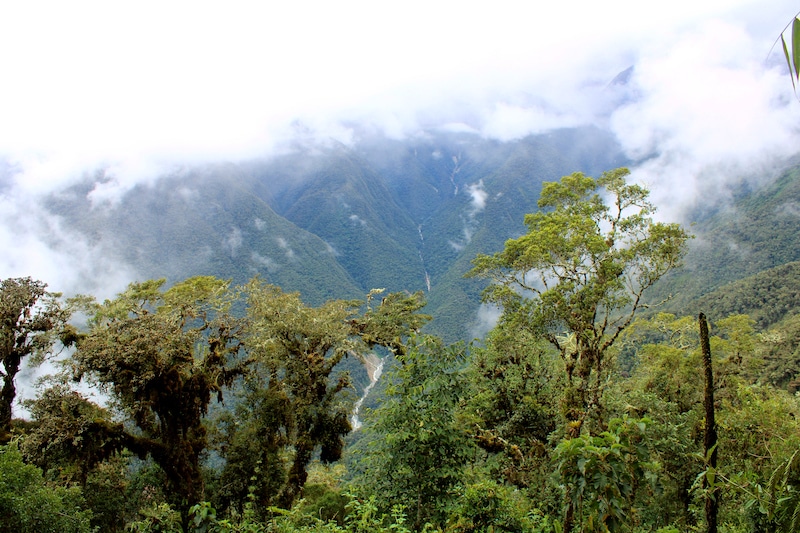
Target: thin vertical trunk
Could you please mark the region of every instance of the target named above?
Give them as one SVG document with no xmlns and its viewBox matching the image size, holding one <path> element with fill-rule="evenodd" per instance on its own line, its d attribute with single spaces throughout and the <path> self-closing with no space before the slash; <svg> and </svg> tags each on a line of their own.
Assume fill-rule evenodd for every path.
<svg viewBox="0 0 800 533">
<path fill-rule="evenodd" d="M 714 388 L 712 364 L 709 337 L 708 325 L 704 314 L 700 312 L 699 317 L 700 338 L 703 360 L 705 379 L 704 404 L 706 423 L 704 439 L 704 456 L 707 462 L 706 469 L 715 470 L 717 466 L 717 435 L 715 423 Z M 705 513 L 708 533 L 717 533 L 718 497 L 718 489 L 714 488 L 706 492 Z M 707 477 L 702 485 L 707 488 Z"/>
<path fill-rule="evenodd" d="M 564 533 L 570 533 L 574 526 L 574 503 L 571 498 L 568 490 L 567 493 L 565 507 L 565 516 L 564 520 L 563 529 Z"/>
<path fill-rule="evenodd" d="M 3 378 L 2 388 L 0 391 L 0 444 L 5 444 L 10 440 L 11 436 L 12 405 L 16 395 L 16 391 L 14 381 L 15 377 L 19 370 L 21 358 L 14 353 L 9 353 L 4 362 L 5 374 Z"/>
</svg>

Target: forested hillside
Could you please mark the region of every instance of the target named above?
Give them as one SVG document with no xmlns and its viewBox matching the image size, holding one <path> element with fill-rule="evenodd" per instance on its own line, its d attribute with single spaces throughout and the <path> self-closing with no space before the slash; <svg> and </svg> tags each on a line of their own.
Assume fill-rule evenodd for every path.
<svg viewBox="0 0 800 533">
<path fill-rule="evenodd" d="M 499 250 L 505 241 L 524 232 L 523 218 L 536 203 L 542 182 L 579 170 L 592 175 L 625 162 L 612 138 L 598 129 L 565 129 L 508 143 L 491 142 L 471 134 L 427 134 L 411 140 L 368 138 L 350 148 L 340 145 L 296 151 L 269 160 L 184 169 L 109 200 L 98 194 L 106 179 L 102 172 L 85 178 L 83 184 L 51 197 L 48 206 L 62 217 L 65 225 L 101 247 L 109 260 L 137 273 L 139 280 L 165 276 L 171 283 L 193 275 L 212 275 L 242 283 L 256 275 L 287 290 L 299 290 L 308 303 L 319 304 L 330 298 L 351 298 L 375 288 L 426 292 L 429 313 L 437 318 L 428 328 L 447 340 L 468 339 L 482 332 L 476 313 L 483 281 L 463 278 L 476 254 Z M 721 191 L 717 201 L 704 202 L 686 218 L 694 235 L 684 269 L 668 276 L 650 296 L 654 302 L 670 299 L 663 309 L 678 314 L 696 314 L 692 299 L 730 282 L 800 259 L 796 205 L 800 205 L 798 170 L 792 166 L 776 178 L 762 176 L 765 186 L 744 183 L 735 190 Z"/>
<path fill-rule="evenodd" d="M 718 309 L 724 312 L 745 312 L 758 314 L 759 325 L 763 327 L 771 323 L 796 305 L 792 302 L 796 295 L 793 268 L 787 264 L 800 260 L 800 235 L 797 231 L 800 217 L 797 207 L 800 203 L 800 166 L 790 166 L 774 180 L 761 187 L 743 184 L 734 192 L 731 202 L 704 205 L 693 214 L 691 230 L 697 236 L 690 245 L 685 267 L 669 276 L 656 291 L 658 298 L 672 297 L 666 309 L 679 314 L 694 314 L 700 311 L 700 304 L 707 305 L 719 299 L 728 301 Z M 727 288 L 726 284 L 756 275 L 752 281 Z M 720 291 L 717 296 L 711 295 L 715 291 Z"/>
<path fill-rule="evenodd" d="M 291 2 L 0 2 L 0 488 L 0 533 L 800 533 L 800 14 L 790 0 L 717 2 L 389 2 Z"/>
<path fill-rule="evenodd" d="M 182 169 L 149 185 L 140 185 L 112 200 L 103 199 L 104 172 L 85 178 L 83 184 L 53 196 L 48 205 L 69 226 L 102 247 L 109 261 L 116 261 L 137 273 L 140 279 L 165 277 L 172 283 L 193 275 L 213 275 L 242 284 L 256 274 L 286 290 L 299 290 L 308 302 L 318 304 L 330 298 L 349 298 L 376 288 L 428 292 L 428 312 L 438 318 L 430 328 L 449 340 L 470 338 L 482 284 L 462 278 L 475 255 L 499 249 L 506 239 L 523 233 L 522 217 L 536 204 L 542 182 L 579 170 L 592 175 L 625 162 L 610 134 L 594 128 L 566 129 L 503 144 L 471 134 L 427 133 L 416 139 L 400 141 L 371 136 L 351 147 L 339 145 L 301 149 L 264 161 Z"/>
<path fill-rule="evenodd" d="M 237 179 L 219 184 L 219 170 L 168 179 L 134 192 L 118 206 L 91 206 L 71 223 L 103 240 L 110 224 L 135 226 L 148 209 L 175 222 L 160 235 L 174 240 L 168 248 L 153 247 L 152 224 L 124 229 L 118 245 L 143 269 L 159 253 L 171 252 L 170 272 L 230 265 L 235 282 L 208 275 L 137 282 L 113 299 L 65 298 L 31 278 L 8 278 L 0 286 L 0 355 L 4 371 L 0 425 L 0 531 L 272 532 L 495 531 L 563 532 L 794 531 L 800 503 L 798 484 L 800 337 L 796 260 L 746 276 L 729 254 L 717 265 L 691 240 L 690 229 L 674 222 L 656 222 L 648 189 L 628 182 L 627 168 L 606 171 L 594 178 L 579 172 L 535 183 L 537 209 L 520 218 L 515 233 L 497 219 L 514 216 L 514 198 L 532 194 L 521 177 L 555 159 L 528 157 L 551 141 L 534 139 L 503 149 L 503 166 L 484 174 L 491 158 L 454 159 L 435 173 L 440 154 L 422 160 L 416 179 L 443 197 L 395 195 L 391 161 L 414 154 L 385 144 L 385 169 L 355 154 L 338 151 L 324 155 L 327 167 L 292 159 L 279 163 L 286 173 L 268 193 L 254 168 L 233 167 Z M 377 281 L 379 263 L 351 261 L 337 255 L 391 246 L 373 258 L 398 261 L 414 247 L 417 259 L 389 267 L 398 284 L 423 264 L 431 280 L 430 298 L 468 273 L 459 301 L 474 291 L 500 311 L 498 322 L 479 344 L 454 343 L 422 331 L 450 327 L 443 303 L 432 318 L 424 306 L 428 283 L 363 291 L 360 284 Z M 771 187 L 737 199 L 736 208 L 753 228 L 752 249 L 766 248 L 773 238 L 759 226 L 786 215 L 796 174 L 790 171 Z M 31 419 L 17 419 L 14 379 L 23 365 L 62 354 L 63 365 L 25 406 Z M 653 296 L 699 273 L 712 265 L 718 280 L 741 279 L 698 291 L 690 283 L 665 304 L 652 305 Z M 738 235 L 729 209 L 694 226 L 695 241 Z M 405 235 L 434 227 L 430 246 L 457 252 L 441 265 L 427 262 L 428 238 L 415 243 Z M 313 298 L 273 284 L 275 279 L 334 284 Z M 356 426 L 353 405 L 378 368 L 384 372 Z M 463 251 L 442 238 L 451 212 L 457 212 Z M 180 240 L 193 223 L 226 245 Z M 64 212 L 86 200 L 86 189 L 51 201 Z M 105 393 L 101 403 L 73 385 L 79 381 Z M 348 370 L 362 364 L 369 369 L 357 388 Z M 789 243 L 793 235 L 788 221 L 774 242 Z M 349 241 L 341 223 L 369 234 Z M 293 261 L 308 261 L 309 278 L 300 278 Z M 460 161 L 468 178 L 456 181 Z M 792 260 L 791 249 L 772 256 Z M 475 254 L 479 241 L 492 249 Z M 500 243 L 497 231 L 514 233 Z"/>
</svg>

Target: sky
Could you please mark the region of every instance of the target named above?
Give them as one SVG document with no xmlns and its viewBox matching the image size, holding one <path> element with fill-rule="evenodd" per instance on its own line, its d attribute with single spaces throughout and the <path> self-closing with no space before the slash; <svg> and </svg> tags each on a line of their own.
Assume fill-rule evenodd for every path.
<svg viewBox="0 0 800 533">
<path fill-rule="evenodd" d="M 268 156 L 289 146 L 294 136 L 352 144 L 365 128 L 393 138 L 411 137 L 431 128 L 458 129 L 505 141 L 559 127 L 593 124 L 612 130 L 636 165 L 632 175 L 650 187 L 665 216 L 680 214 L 681 207 L 721 188 L 732 177 L 770 175 L 778 161 L 797 152 L 800 110 L 776 39 L 798 10 L 796 2 L 747 0 L 563 2 L 412 0 L 391 3 L 378 1 L 206 2 L 5 2 L 0 8 L 0 249 L 0 278 L 29 275 L 48 281 L 53 290 L 111 296 L 131 280 L 133 274 L 107 260 L 84 237 L 73 234 L 42 207 L 41 200 L 102 167 L 113 180 L 93 194 L 110 199 L 177 166 Z M 633 65 L 634 71 L 626 87 L 608 86 L 616 75 Z"/>
</svg>

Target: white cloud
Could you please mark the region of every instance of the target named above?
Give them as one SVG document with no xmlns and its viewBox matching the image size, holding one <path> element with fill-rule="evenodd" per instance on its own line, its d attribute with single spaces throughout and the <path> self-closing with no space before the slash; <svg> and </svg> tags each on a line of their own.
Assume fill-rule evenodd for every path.
<svg viewBox="0 0 800 533">
<path fill-rule="evenodd" d="M 650 53 L 639 60 L 631 81 L 636 99 L 614 112 L 609 123 L 630 157 L 641 160 L 633 175 L 653 188 L 654 201 L 679 215 L 680 208 L 701 199 L 706 203 L 726 196 L 725 184 L 738 180 L 771 175 L 770 166 L 797 152 L 800 106 L 792 99 L 789 79 L 782 70 L 765 61 L 766 53 L 743 29 L 724 22 L 711 21 L 688 32 L 675 46 Z"/>
<path fill-rule="evenodd" d="M 276 240 L 278 244 L 285 252 L 286 257 L 291 260 L 295 258 L 295 253 L 286 240 L 282 237 L 278 237 Z"/>
<path fill-rule="evenodd" d="M 107 179 L 90 194 L 95 205 L 112 204 L 131 188 L 188 165 L 274 154 L 298 141 L 304 145 L 324 142 L 355 143 L 355 131 L 372 130 L 397 138 L 419 135 L 426 128 L 474 132 L 503 141 L 556 127 L 588 123 L 611 126 L 632 158 L 643 158 L 633 175 L 652 186 L 656 202 L 680 206 L 736 175 L 768 169 L 771 160 L 796 150 L 799 106 L 793 99 L 787 74 L 767 65 L 782 61 L 779 49 L 764 61 L 776 36 L 797 11 L 793 2 L 748 0 L 677 1 L 658 6 L 635 1 L 547 3 L 502 0 L 492 3 L 411 0 L 399 5 L 360 0 L 206 4 L 187 1 L 120 3 L 80 0 L 71 2 L 5 2 L 0 9 L 0 140 L 1 188 L 0 242 L 7 251 L 0 260 L 0 275 L 38 275 L 47 281 L 89 287 L 95 279 L 114 285 L 128 275 L 124 267 L 110 269 L 98 245 L 68 234 L 38 206 L 45 193 L 60 190 L 101 169 Z M 630 86 L 603 89 L 616 74 L 634 64 Z M 225 243 L 233 253 L 241 241 L 234 231 Z"/>
<path fill-rule="evenodd" d="M 9 195 L 0 195 L 0 249 L 4 250 L 0 265 L 0 278 L 31 276 L 48 284 L 50 290 L 69 294 L 86 293 L 94 295 L 100 299 L 110 297 L 122 290 L 135 277 L 135 273 L 124 265 L 117 264 L 103 248 L 101 243 L 91 244 L 83 236 L 63 228 L 59 218 L 47 212 L 40 204 L 38 197 L 19 191 Z"/>
<path fill-rule="evenodd" d="M 485 190 L 483 181 L 482 179 L 473 184 L 467 185 L 466 190 L 471 199 L 472 215 L 476 214 L 484 209 L 485 207 L 488 194 Z"/>
<path fill-rule="evenodd" d="M 222 244 L 224 249 L 230 252 L 231 256 L 236 256 L 240 247 L 242 246 L 243 242 L 243 237 L 240 228 L 232 227 L 228 235 L 224 239 Z"/>
<path fill-rule="evenodd" d="M 351 214 L 348 218 L 350 221 L 361 226 L 361 227 L 365 227 L 367 223 L 362 218 L 355 214 Z"/>
<path fill-rule="evenodd" d="M 450 247 L 454 250 L 458 252 L 461 252 L 465 247 L 465 245 L 448 239 L 448 243 Z"/>
<path fill-rule="evenodd" d="M 583 121 L 580 117 L 567 115 L 555 110 L 548 110 L 537 106 L 527 107 L 509 104 L 501 102 L 497 104 L 485 119 L 482 131 L 485 136 L 505 141 L 517 139 L 533 134 L 545 132 L 553 129 L 580 125 Z"/>
<path fill-rule="evenodd" d="M 251 257 L 252 261 L 259 267 L 266 268 L 268 272 L 272 273 L 277 271 L 280 267 L 280 265 L 270 257 L 264 256 L 256 252 L 252 252 Z"/>
<path fill-rule="evenodd" d="M 590 119 L 600 101 L 592 93 L 641 56 L 683 46 L 688 63 L 730 48 L 724 33 L 689 47 L 682 42 L 689 30 L 718 22 L 755 36 L 749 53 L 763 58 L 770 41 L 796 11 L 790 2 L 673 2 L 659 9 L 631 0 L 602 3 L 584 1 L 547 5 L 517 1 L 498 1 L 491 5 L 448 1 L 432 3 L 412 0 L 399 7 L 362 1 L 269 3 L 231 2 L 221 6 L 183 2 L 144 2 L 128 5 L 77 0 L 68 4 L 57 2 L 10 3 L 0 9 L 0 67 L 7 82 L 0 85 L 0 152 L 22 167 L 19 186 L 56 187 L 79 176 L 86 168 L 111 167 L 121 188 L 177 164 L 243 158 L 272 152 L 302 122 L 308 137 L 351 143 L 353 133 L 341 121 L 372 123 L 394 138 L 416 133 L 422 125 L 476 129 L 491 137 L 506 139 Z M 718 72 L 709 72 L 700 90 L 713 90 Z"/>
<path fill-rule="evenodd" d="M 470 334 L 472 338 L 477 338 L 481 339 L 485 338 L 486 334 L 494 328 L 498 322 L 502 314 L 502 310 L 496 306 L 491 304 L 481 304 L 479 307 L 470 329 Z"/>
</svg>

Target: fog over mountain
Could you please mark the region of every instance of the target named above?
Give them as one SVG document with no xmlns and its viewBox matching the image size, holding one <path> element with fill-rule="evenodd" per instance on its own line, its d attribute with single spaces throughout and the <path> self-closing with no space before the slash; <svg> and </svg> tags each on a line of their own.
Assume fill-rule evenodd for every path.
<svg viewBox="0 0 800 533">
<path fill-rule="evenodd" d="M 375 142 L 423 143 L 440 135 L 463 133 L 499 146 L 540 134 L 590 126 L 609 133 L 637 179 L 651 187 L 663 218 L 681 218 L 697 201 L 725 201 L 727 183 L 768 181 L 797 150 L 800 104 L 795 100 L 779 48 L 769 53 L 776 37 L 797 11 L 794 3 L 745 1 L 674 2 L 656 9 L 640 2 L 576 3 L 544 7 L 524 2 L 469 3 L 412 1 L 390 6 L 366 2 L 296 2 L 256 7 L 245 1 L 212 8 L 191 3 L 140 2 L 125 7 L 99 2 L 9 4 L 0 8 L 0 73 L 0 212 L 0 277 L 30 275 L 47 281 L 54 290 L 110 295 L 144 274 L 133 259 L 111 254 L 111 236 L 80 224 L 64 208 L 71 207 L 99 223 L 136 191 L 158 196 L 164 176 L 183 179 L 184 200 L 198 190 L 191 184 L 217 165 L 235 165 L 228 177 L 251 176 L 251 164 L 344 147 L 377 168 Z M 489 182 L 477 172 L 461 184 L 464 202 L 459 239 L 448 239 L 454 253 L 473 239 L 470 216 L 484 216 Z M 233 255 L 239 241 L 257 232 L 238 234 L 229 227 L 201 230 L 218 232 Z M 275 210 L 281 198 L 262 196 L 257 209 Z M 144 227 L 151 227 L 164 212 L 153 208 Z M 317 228 L 307 227 L 309 254 Z M 287 254 L 291 243 L 269 242 Z M 248 256 L 269 267 L 274 258 Z M 401 184 L 392 198 L 404 198 Z M 291 220 L 292 208 L 278 214 Z M 385 177 L 390 168 L 376 170 Z"/>
</svg>

